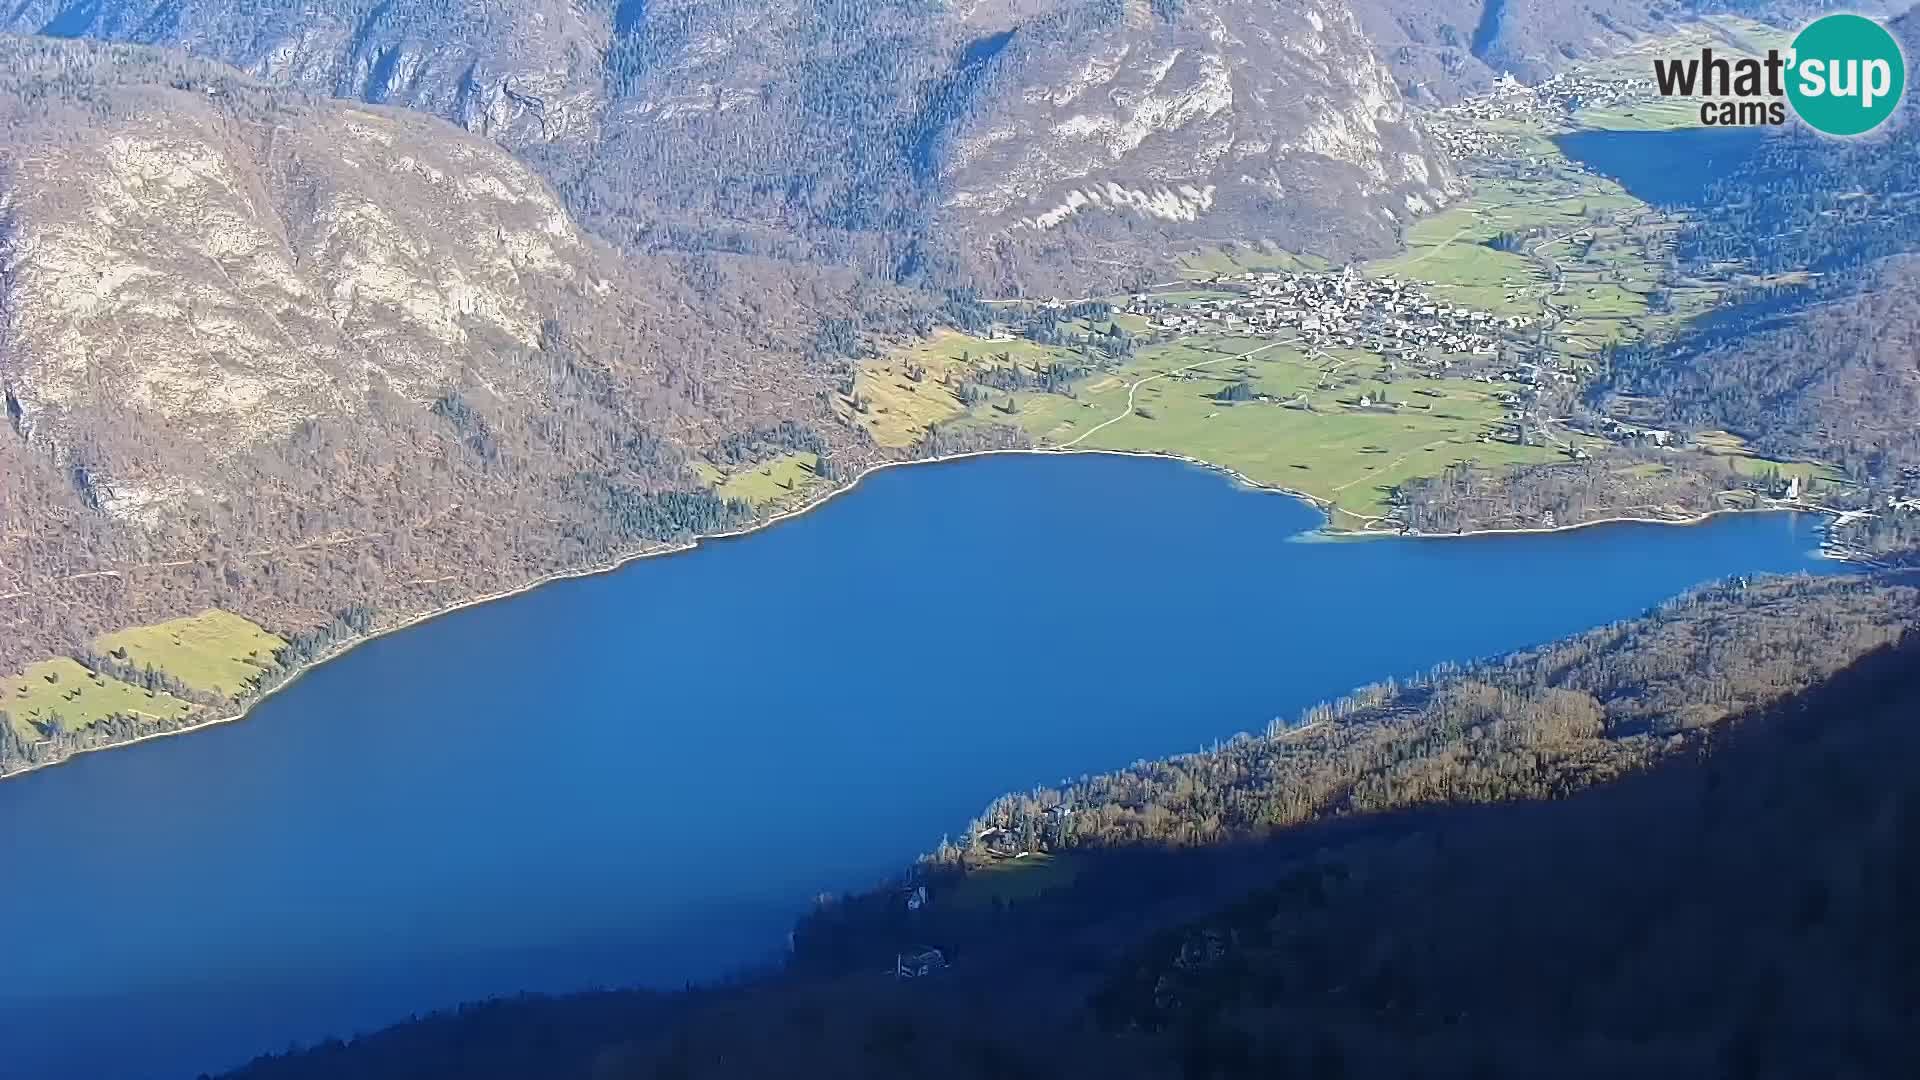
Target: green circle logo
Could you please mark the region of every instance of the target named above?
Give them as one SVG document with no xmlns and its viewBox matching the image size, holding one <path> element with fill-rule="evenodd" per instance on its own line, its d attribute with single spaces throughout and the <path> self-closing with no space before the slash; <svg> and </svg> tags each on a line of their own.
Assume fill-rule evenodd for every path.
<svg viewBox="0 0 1920 1080">
<path fill-rule="evenodd" d="M 1904 56 L 1896 39 L 1880 23 L 1860 15 L 1836 14 L 1814 20 L 1795 37 L 1790 56 L 1787 95 L 1798 117 L 1817 131 L 1834 136 L 1858 136 L 1873 130 L 1892 115 L 1904 91 L 1906 68 Z"/>
</svg>

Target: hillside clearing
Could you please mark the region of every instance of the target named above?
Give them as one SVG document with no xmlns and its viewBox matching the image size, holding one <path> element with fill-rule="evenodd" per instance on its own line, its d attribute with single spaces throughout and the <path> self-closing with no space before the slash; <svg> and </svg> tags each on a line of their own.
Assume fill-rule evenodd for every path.
<svg viewBox="0 0 1920 1080">
<path fill-rule="evenodd" d="M 230 697 L 240 694 L 262 674 L 286 642 L 239 615 L 216 608 L 197 615 L 110 633 L 95 640 L 96 649 L 140 667 L 150 665 L 194 689 Z"/>
<path fill-rule="evenodd" d="M 192 710 L 193 705 L 164 693 L 148 691 L 119 680 L 94 673 L 71 658 L 61 657 L 32 664 L 21 675 L 0 679 L 0 711 L 9 715 L 16 733 L 27 742 L 42 738 L 41 726 L 57 720 L 65 731 L 79 730 L 113 714 L 134 714 L 159 719 L 180 718 Z"/>
</svg>

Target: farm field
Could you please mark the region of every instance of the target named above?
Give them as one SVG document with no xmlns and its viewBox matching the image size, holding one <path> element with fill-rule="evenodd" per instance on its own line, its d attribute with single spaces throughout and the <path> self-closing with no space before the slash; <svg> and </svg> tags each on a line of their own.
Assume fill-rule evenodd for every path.
<svg viewBox="0 0 1920 1080">
<path fill-rule="evenodd" d="M 1394 276 L 1424 283 L 1431 293 L 1444 301 L 1541 323 L 1559 323 L 1548 346 L 1572 359 L 1589 360 L 1608 342 L 1632 339 L 1641 330 L 1630 323 L 1649 315 L 1653 295 L 1660 287 L 1660 265 L 1673 228 L 1613 181 L 1573 166 L 1543 133 L 1518 134 L 1519 152 L 1541 163 L 1546 174 L 1524 181 L 1496 177 L 1479 179 L 1470 197 L 1453 207 L 1421 220 L 1408 230 L 1406 252 L 1363 265 L 1369 276 Z M 1503 234 L 1520 234 L 1539 230 L 1513 250 L 1503 250 L 1492 243 Z"/>
<path fill-rule="evenodd" d="M 139 667 L 150 665 L 196 690 L 232 697 L 247 689 L 273 661 L 274 653 L 287 643 L 239 615 L 217 609 L 155 625 L 122 630 L 96 639 L 95 648 Z"/>
<path fill-rule="evenodd" d="M 1696 444 L 1710 453 L 1727 458 L 1731 468 L 1747 476 L 1777 475 L 1783 478 L 1798 478 L 1803 485 L 1826 485 L 1845 486 L 1850 484 L 1848 478 L 1833 466 L 1814 462 L 1773 460 L 1754 454 L 1738 436 L 1725 432 L 1704 432 L 1695 437 Z"/>
<path fill-rule="evenodd" d="M 985 338 L 942 327 L 920 341 L 909 342 L 882 359 L 862 364 L 856 377 L 852 397 L 863 402 L 864 409 L 854 409 L 850 398 L 841 396 L 842 413 L 864 427 L 881 447 L 905 448 L 919 441 L 934 426 L 966 417 L 969 410 L 947 378 L 957 378 L 974 365 L 1017 365 L 1033 371 L 1046 364 L 1083 362 L 1071 347 L 1043 345 L 1024 338 Z M 1147 330 L 1146 319 L 1116 311 L 1111 317 L 1091 323 L 1085 320 L 1063 320 L 1058 324 L 1067 333 L 1082 334 L 1103 332 L 1115 323 L 1131 334 Z M 1228 294 L 1201 290 L 1184 295 L 1211 297 Z"/>
<path fill-rule="evenodd" d="M 1623 105 L 1582 109 L 1573 114 L 1582 125 L 1593 129 L 1658 131 L 1695 127 L 1699 122 L 1699 102 L 1691 99 L 1666 98 Z M 1642 74 L 1651 67 L 1649 61 L 1641 68 Z"/>
<path fill-rule="evenodd" d="M 1050 360 L 1059 351 L 1024 340 L 992 341 L 941 327 L 922 341 L 911 343 L 879 362 L 862 364 L 854 384 L 854 397 L 864 402 L 864 411 L 855 411 L 844 397 L 845 413 L 863 426 L 880 446 L 896 449 L 913 445 L 935 425 L 962 416 L 967 410 L 944 380 L 949 370 L 966 362 L 961 359 L 1003 352 L 1030 362 L 1043 357 Z M 917 380 L 911 373 L 920 370 Z"/>
</svg>

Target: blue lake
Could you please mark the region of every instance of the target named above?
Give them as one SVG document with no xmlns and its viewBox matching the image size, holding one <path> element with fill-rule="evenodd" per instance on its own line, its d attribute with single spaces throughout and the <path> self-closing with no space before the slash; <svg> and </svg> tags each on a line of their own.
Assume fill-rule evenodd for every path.
<svg viewBox="0 0 1920 1080">
<path fill-rule="evenodd" d="M 1760 149 L 1769 129 L 1756 127 L 1696 127 L 1664 130 L 1581 130 L 1554 136 L 1552 140 L 1567 157 L 1619 182 L 1633 196 L 1658 206 L 1697 206 L 1706 198 L 1708 185 L 1733 173 Z"/>
<path fill-rule="evenodd" d="M 1817 556 L 1817 521 L 1789 515 L 1740 515 L 1689 528 L 1619 525 L 1554 534 L 1471 539 L 1296 542 L 1320 523 L 1313 509 L 1171 461 L 1092 456 L 1004 456 L 880 473 L 822 509 L 763 532 L 456 613 L 366 645 L 304 677 L 240 723 L 87 757 L 0 786 L 0 1072 L 9 1077 L 193 1076 L 263 1052 L 489 994 L 623 984 L 674 985 L 777 955 L 792 917 L 817 891 L 859 888 L 903 866 L 1002 792 L 1202 746 L 1378 678 L 1513 649 L 1635 614 L 1693 584 L 1737 573 L 1836 570 Z"/>
</svg>

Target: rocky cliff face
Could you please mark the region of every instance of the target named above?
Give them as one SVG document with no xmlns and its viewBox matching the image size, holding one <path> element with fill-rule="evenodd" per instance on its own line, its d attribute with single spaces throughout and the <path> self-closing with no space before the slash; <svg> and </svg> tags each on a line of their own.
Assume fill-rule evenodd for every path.
<svg viewBox="0 0 1920 1080">
<path fill-rule="evenodd" d="M 0 371 L 6 492 L 0 503 L 0 637 L 92 632 L 195 604 L 227 603 L 285 626 L 309 625 L 355 594 L 394 611 L 661 539 L 720 511 L 700 503 L 649 510 L 653 494 L 700 489 L 687 457 L 724 436 L 787 419 L 821 423 L 829 441 L 852 437 L 827 421 L 828 372 L 800 360 L 786 299 L 827 277 L 757 276 L 739 260 L 686 263 L 620 254 L 579 227 L 548 183 L 498 145 L 420 113 L 324 99 L 270 87 L 224 68 L 147 48 L 0 36 Z M 833 288 L 805 293 L 810 311 L 838 312 Z M 318 565 L 330 565 L 321 590 L 294 587 Z"/>
<path fill-rule="evenodd" d="M 169 46 L 230 64 L 264 79 L 318 94 L 414 108 L 454 120 L 470 129 L 512 142 L 585 137 L 600 106 L 600 62 L 613 27 L 606 11 L 559 2 L 509 3 L 504 0 L 467 0 L 454 4 L 404 0 L 345 0 L 337 4 L 297 4 L 263 0 L 237 8 L 228 0 L 23 0 L 0 16 L 0 29 L 59 37 L 80 37 Z"/>
<path fill-rule="evenodd" d="M 16 95 L 0 163 L 7 173 L 10 222 L 5 248 L 8 363 L 26 424 L 101 396 L 166 416 L 179 430 L 225 447 L 284 434 L 313 415 L 357 408 L 376 383 L 410 402 L 429 403 L 467 366 L 482 369 L 537 347 L 541 320 L 563 293 L 591 295 L 609 290 L 617 270 L 589 244 L 544 183 L 495 144 L 454 135 L 426 117 L 399 111 L 276 100 L 245 84 L 216 77 L 182 88 L 131 80 L 103 85 L 83 116 L 78 102 L 53 104 L 35 119 L 44 102 Z M 71 78 L 70 52 L 15 42 L 6 59 L 30 78 L 48 68 Z"/>
<path fill-rule="evenodd" d="M 1054 230 L 1072 217 L 1094 247 L 1140 231 L 1147 249 L 1230 235 L 1284 236 L 1336 256 L 1376 246 L 1397 219 L 1446 197 L 1447 169 L 1404 120 L 1405 101 L 1451 101 L 1507 70 L 1537 80 L 1576 58 L 1604 54 L 1660 28 L 1705 0 L 1437 0 L 781 0 L 347 0 L 333 7 L 255 0 L 239 13 L 225 0 L 24 0 L 0 12 L 0 29 L 166 45 L 225 62 L 282 86 L 432 113 L 502 143 L 540 170 L 585 225 L 631 250 L 718 250 L 848 262 L 899 278 L 978 259 L 984 243 L 1006 238 L 1028 254 L 1077 245 L 1018 233 Z M 1775 0 L 1736 0 L 1735 7 L 1791 9 Z"/>
<path fill-rule="evenodd" d="M 1268 239 L 1294 250 L 1324 250 L 1336 255 L 1389 242 L 1396 223 L 1447 201 L 1450 170 L 1425 144 L 1385 68 L 1377 61 L 1350 6 L 1340 2 L 1214 0 L 1173 5 L 1087 6 L 1028 21 L 1014 28 L 994 59 L 993 91 L 959 132 L 946 170 L 945 209 L 975 231 L 1043 233 L 1111 214 L 1208 238 Z"/>
<path fill-rule="evenodd" d="M 27 0 L 2 17 L 9 28 L 177 45 L 287 86 L 431 112 L 501 142 L 537 166 L 589 227 L 631 249 L 722 250 L 843 259 L 893 277 L 914 277 L 941 256 L 967 261 L 981 243 L 1112 215 L 1155 232 L 1150 248 L 1251 229 L 1275 237 L 1306 228 L 1310 243 L 1346 250 L 1377 245 L 1395 220 L 1445 197 L 1446 169 L 1404 119 L 1400 87 L 1375 55 L 1348 0 L 966 0 L 945 6 L 895 0 L 664 0 L 504 6 L 496 0 L 352 0 L 336 11 L 267 0 L 243 19 L 215 0 Z"/>
<path fill-rule="evenodd" d="M 4 241 L 5 379 L 23 429 L 71 443 L 61 431 L 91 413 L 150 417 L 216 463 L 288 434 L 314 417 L 358 414 L 376 391 L 423 408 L 471 373 L 507 398 L 525 402 L 520 360 L 539 347 L 542 319 L 611 291 L 623 273 L 617 261 L 588 241 L 541 179 L 492 142 L 461 136 L 422 114 L 281 96 L 225 73 L 128 49 L 72 48 L 10 38 L 2 47 L 16 86 L 0 103 L 8 223 Z M 145 502 L 134 493 L 176 490 L 191 478 L 153 474 L 177 466 L 177 459 L 135 454 L 115 464 L 109 506 Z M 86 95 L 61 95 L 60 82 L 84 84 Z"/>
</svg>

